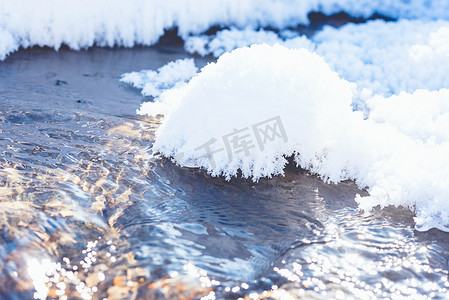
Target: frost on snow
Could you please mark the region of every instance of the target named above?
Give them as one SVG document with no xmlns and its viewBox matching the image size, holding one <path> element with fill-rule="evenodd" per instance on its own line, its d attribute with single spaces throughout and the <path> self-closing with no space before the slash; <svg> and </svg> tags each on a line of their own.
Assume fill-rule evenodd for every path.
<svg viewBox="0 0 449 300">
<path fill-rule="evenodd" d="M 288 156 L 292 156 L 298 165 L 318 175 L 326 181 L 335 183 L 348 179 L 354 180 L 360 188 L 368 188 L 370 196 L 356 199 L 361 208 L 368 210 L 375 206 L 401 205 L 412 208 L 416 213 L 417 228 L 424 231 L 434 226 L 447 231 L 449 222 L 449 204 L 446 200 L 449 196 L 449 161 L 447 157 L 449 150 L 449 109 L 446 100 L 449 96 L 449 90 L 430 91 L 418 90 L 411 94 L 403 93 L 386 98 L 377 96 L 366 101 L 371 113 L 365 120 L 361 112 L 353 111 L 351 106 L 354 84 L 340 78 L 321 57 L 304 49 L 289 49 L 283 46 L 256 45 L 249 47 L 241 48 L 221 56 L 216 63 L 208 65 L 186 85 L 166 91 L 153 102 L 141 106 L 140 113 L 153 115 L 161 112 L 161 106 L 166 117 L 158 132 L 153 149 L 181 165 L 201 167 L 214 176 L 223 175 L 229 179 L 240 171 L 242 176 L 256 179 L 282 174 Z M 423 124 L 415 124 L 416 120 L 423 120 Z"/>
</svg>

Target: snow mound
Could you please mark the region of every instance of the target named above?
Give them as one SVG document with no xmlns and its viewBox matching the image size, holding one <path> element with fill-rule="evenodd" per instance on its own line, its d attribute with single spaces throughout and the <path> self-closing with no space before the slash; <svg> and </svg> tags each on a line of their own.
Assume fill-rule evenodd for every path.
<svg viewBox="0 0 449 300">
<path fill-rule="evenodd" d="M 327 148 L 331 148 L 339 131 L 344 129 L 343 115 L 347 121 L 354 115 L 351 109 L 351 88 L 349 83 L 339 78 L 319 56 L 304 49 L 292 50 L 284 47 L 263 45 L 240 49 L 225 54 L 214 64 L 209 64 L 185 86 L 163 93 L 157 101 L 141 108 L 140 113 L 154 115 L 161 112 L 152 105 L 162 103 L 173 107 L 159 130 L 154 149 L 169 157 L 175 157 L 179 164 L 202 167 L 214 175 L 235 176 L 240 168 L 244 177 L 252 177 L 255 181 L 261 177 L 282 174 L 286 161 L 284 157 L 293 155 L 295 151 L 302 149 L 300 159 L 305 164 L 310 164 L 322 158 Z M 328 173 L 328 177 L 338 181 L 341 175 Z"/>
<path fill-rule="evenodd" d="M 139 72 L 132 72 L 123 74 L 120 81 L 131 85 L 139 89 L 142 89 L 141 93 L 145 96 L 151 96 L 155 97 L 160 95 L 165 90 L 180 86 L 193 77 L 198 72 L 198 68 L 195 65 L 193 59 L 179 59 L 163 66 L 156 71 L 150 70 L 143 70 Z"/>
<path fill-rule="evenodd" d="M 58 49 L 64 44 L 73 49 L 87 48 L 94 45 L 111 47 L 115 45 L 129 47 L 136 45 L 151 45 L 156 43 L 166 30 L 177 28 L 180 36 L 184 39 L 191 35 L 199 34 L 214 26 L 245 28 L 249 27 L 254 29 L 262 27 L 281 29 L 309 23 L 308 16 L 309 12 L 321 12 L 327 14 L 345 12 L 355 17 L 367 18 L 377 13 L 391 18 L 424 19 L 449 19 L 449 1 L 407 0 L 291 0 L 287 1 L 269 0 L 248 0 L 244 1 L 234 0 L 199 0 L 194 2 L 181 0 L 163 1 L 128 0 L 65 1 L 47 0 L 0 0 L 0 60 L 21 47 L 46 46 Z"/>
<path fill-rule="evenodd" d="M 380 96 L 368 101 L 371 111 L 368 119 L 364 119 L 361 112 L 353 111 L 351 107 L 353 84 L 340 78 L 321 57 L 304 49 L 289 49 L 280 45 L 256 45 L 235 50 L 220 57 L 216 63 L 208 65 L 186 85 L 166 91 L 153 102 L 143 105 L 139 113 L 153 115 L 161 113 L 166 114 L 163 125 L 159 128 L 153 150 L 171 158 L 181 166 L 201 167 L 214 176 L 224 175 L 228 180 L 233 176 L 242 176 L 256 181 L 260 178 L 282 174 L 288 156 L 292 156 L 298 165 L 318 175 L 328 182 L 335 183 L 348 179 L 354 180 L 360 188 L 367 188 L 370 196 L 356 199 L 362 209 L 369 210 L 376 206 L 401 205 L 413 209 L 416 213 L 417 230 L 425 230 L 434 227 L 449 231 L 449 160 L 446 155 L 449 151 L 448 103 L 449 90 L 433 91 L 417 91 L 413 94 L 403 93 L 386 99 Z"/>
</svg>

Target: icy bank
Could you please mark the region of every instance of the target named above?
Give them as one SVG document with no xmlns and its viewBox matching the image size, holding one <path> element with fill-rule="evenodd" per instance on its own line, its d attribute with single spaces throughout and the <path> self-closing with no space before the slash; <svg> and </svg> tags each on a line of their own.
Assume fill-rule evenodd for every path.
<svg viewBox="0 0 449 300">
<path fill-rule="evenodd" d="M 64 44 L 73 49 L 90 47 L 94 45 L 105 46 L 117 46 L 154 45 L 167 29 L 178 28 L 178 33 L 182 38 L 201 33 L 213 26 L 234 26 L 240 28 L 249 27 L 254 29 L 268 26 L 279 29 L 300 24 L 308 24 L 308 12 L 321 12 L 325 14 L 331 14 L 343 11 L 355 17 L 367 18 L 377 13 L 391 18 L 424 19 L 449 19 L 449 2 L 439 1 L 413 0 L 293 0 L 286 1 L 266 0 L 249 0 L 245 1 L 233 0 L 195 1 L 175 0 L 171 1 L 117 0 L 103 0 L 91 1 L 85 0 L 64 2 L 53 0 L 36 1 L 32 0 L 0 0 L 0 61 L 20 47 L 47 46 L 57 49 Z"/>
<path fill-rule="evenodd" d="M 412 92 L 418 89 L 437 90 L 441 88 L 449 88 L 447 73 L 449 69 L 449 21 L 432 21 L 424 22 L 419 20 L 409 21 L 387 22 L 378 20 L 362 24 L 349 24 L 338 29 L 328 26 L 309 39 L 296 33 L 285 31 L 278 35 L 270 31 L 246 29 L 242 30 L 234 28 L 220 31 L 213 36 L 202 35 L 188 38 L 185 45 L 186 51 L 198 53 L 202 55 L 211 54 L 218 56 L 239 47 L 248 46 L 257 43 L 266 43 L 272 45 L 278 43 L 290 48 L 306 48 L 310 50 L 314 50 L 323 57 L 327 63 L 345 79 L 357 83 L 359 91 L 354 100 L 356 105 L 364 108 L 364 101 L 373 93 L 385 96 L 398 93 L 402 91 Z"/>
<path fill-rule="evenodd" d="M 340 78 L 321 57 L 304 49 L 291 49 L 281 46 L 256 45 L 249 48 L 241 48 L 220 57 L 216 63 L 207 66 L 186 85 L 166 91 L 153 103 L 145 103 L 139 113 L 153 115 L 163 112 L 166 116 L 164 123 L 159 130 L 153 149 L 168 157 L 172 157 L 179 165 L 200 167 L 205 169 L 214 176 L 222 175 L 229 179 L 240 174 L 255 179 L 281 174 L 286 163 L 285 157 L 292 156 L 298 165 L 318 175 L 326 181 L 335 183 L 351 178 L 362 188 L 367 188 L 371 196 L 357 199 L 361 208 L 368 210 L 375 206 L 401 205 L 413 209 L 417 215 L 417 228 L 423 230 L 434 227 L 448 231 L 449 217 L 449 204 L 446 200 L 449 196 L 449 160 L 446 155 L 449 151 L 449 125 L 448 89 L 436 92 L 418 91 L 413 94 L 402 94 L 386 99 L 379 96 L 369 101 L 371 116 L 365 120 L 360 112 L 353 111 L 351 107 L 353 84 Z"/>
</svg>

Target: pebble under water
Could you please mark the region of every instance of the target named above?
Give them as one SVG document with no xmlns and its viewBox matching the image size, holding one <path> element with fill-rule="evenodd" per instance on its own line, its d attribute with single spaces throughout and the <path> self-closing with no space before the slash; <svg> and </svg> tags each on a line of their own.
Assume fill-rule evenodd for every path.
<svg viewBox="0 0 449 300">
<path fill-rule="evenodd" d="M 253 181 L 233 178 L 229 183 L 222 178 L 212 178 L 200 170 L 181 168 L 152 152 L 154 132 L 162 120 L 136 116 L 135 111 L 146 98 L 133 89 L 119 82 L 120 75 L 128 71 L 160 67 L 170 61 L 188 56 L 180 47 L 159 45 L 151 48 L 117 49 L 93 49 L 80 52 L 34 48 L 16 53 L 0 64 L 0 299 L 179 299 L 378 299 L 449 299 L 448 233 L 435 230 L 420 232 L 414 230 L 413 213 L 407 209 L 391 207 L 366 213 L 358 210 L 353 197 L 357 194 L 367 194 L 350 181 L 330 186 L 309 173 L 290 164 L 284 177 Z M 206 65 L 208 59 L 194 57 L 198 66 Z"/>
</svg>

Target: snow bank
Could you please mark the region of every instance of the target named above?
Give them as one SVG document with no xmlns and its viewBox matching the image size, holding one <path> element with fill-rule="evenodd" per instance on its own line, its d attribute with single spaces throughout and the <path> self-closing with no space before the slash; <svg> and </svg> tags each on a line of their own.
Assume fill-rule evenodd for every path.
<svg viewBox="0 0 449 300">
<path fill-rule="evenodd" d="M 386 98 L 377 96 L 367 101 L 370 111 L 368 122 L 373 122 L 374 126 L 365 139 L 371 140 L 365 144 L 376 148 L 375 155 L 372 166 L 366 176 L 370 197 L 357 199 L 361 208 L 369 209 L 376 205 L 383 207 L 388 205 L 405 206 L 416 211 L 416 229 L 424 231 L 434 227 L 445 231 L 449 231 L 449 162 L 449 89 L 442 89 L 438 91 L 418 90 L 412 94 L 404 93 Z M 377 136 L 375 134 L 381 126 L 387 127 L 386 132 Z M 393 137 L 385 144 L 385 137 L 388 133 Z M 382 153 L 382 147 L 386 152 Z"/>
<path fill-rule="evenodd" d="M 249 0 L 245 1 L 233 0 L 199 0 L 193 5 L 191 1 L 179 0 L 165 1 L 123 0 L 70 1 L 44 0 L 40 1 L 28 0 L 0 0 L 0 61 L 20 47 L 47 46 L 57 49 L 64 44 L 73 49 L 90 47 L 95 44 L 101 46 L 121 46 L 130 47 L 134 45 L 151 45 L 156 43 L 166 29 L 178 28 L 179 35 L 183 38 L 203 32 L 213 26 L 234 26 L 240 28 L 251 27 L 249 28 L 270 27 L 280 29 L 301 24 L 308 24 L 308 13 L 314 11 L 330 14 L 344 11 L 353 16 L 366 18 L 377 13 L 393 18 L 447 19 L 449 15 L 449 3 L 444 1 L 408 0 L 293 0 L 286 1 L 268 0 Z"/>
<path fill-rule="evenodd" d="M 447 73 L 449 69 L 449 22 L 443 21 L 431 21 L 425 22 L 418 20 L 412 21 L 404 20 L 396 22 L 388 22 L 377 20 L 362 24 L 349 24 L 338 29 L 327 26 L 309 40 L 305 37 L 291 32 L 283 32 L 279 35 L 269 31 L 247 29 L 241 30 L 234 28 L 227 30 L 220 31 L 214 36 L 201 35 L 187 39 L 185 46 L 186 50 L 192 53 L 196 52 L 202 55 L 212 54 L 216 56 L 239 47 L 249 46 L 255 43 L 280 44 L 290 48 L 306 48 L 315 51 L 322 56 L 341 77 L 358 84 L 358 93 L 354 100 L 356 105 L 361 108 L 365 107 L 364 101 L 373 93 L 385 95 L 395 94 L 403 91 L 412 92 L 418 89 L 437 90 L 441 88 L 449 88 Z"/>
<path fill-rule="evenodd" d="M 368 119 L 364 119 L 361 112 L 353 111 L 351 107 L 353 84 L 340 78 L 321 57 L 304 49 L 291 49 L 281 46 L 258 45 L 239 49 L 221 56 L 215 64 L 209 64 L 186 85 L 166 91 L 152 103 L 142 106 L 140 113 L 154 115 L 161 112 L 159 108 L 163 106 L 166 117 L 157 134 L 154 150 L 184 166 L 202 167 L 214 176 L 224 175 L 228 179 L 239 174 L 254 180 L 283 173 L 287 156 L 293 156 L 298 165 L 317 174 L 326 181 L 335 183 L 347 179 L 355 180 L 360 188 L 368 187 L 369 197 L 356 199 L 362 209 L 368 210 L 375 206 L 401 205 L 413 209 L 416 213 L 417 229 L 424 230 L 434 227 L 449 231 L 449 209 L 449 175 L 448 104 L 449 90 L 431 91 L 417 91 L 413 94 L 402 93 L 387 99 L 380 96 L 367 102 L 372 112 Z"/>
</svg>

